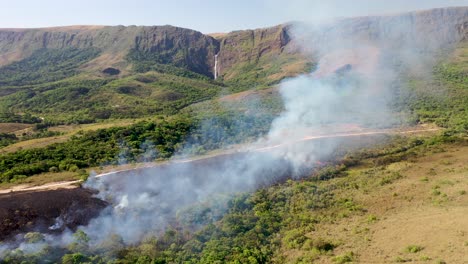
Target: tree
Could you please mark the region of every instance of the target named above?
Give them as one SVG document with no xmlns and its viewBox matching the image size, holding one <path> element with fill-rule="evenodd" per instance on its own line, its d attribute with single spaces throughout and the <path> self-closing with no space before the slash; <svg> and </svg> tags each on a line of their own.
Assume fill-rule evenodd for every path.
<svg viewBox="0 0 468 264">
<path fill-rule="evenodd" d="M 84 255 L 81 253 L 75 253 L 73 254 L 67 254 L 62 257 L 62 263 L 65 264 L 74 264 L 83 263 L 89 261 L 89 258 Z"/>
<path fill-rule="evenodd" d="M 88 242 L 89 244 L 90 239 L 87 234 L 83 231 L 79 229 L 73 234 L 74 240 L 68 247 L 69 250 L 73 252 L 79 253 L 83 252 L 87 252 L 89 251 L 89 247 Z"/>
</svg>

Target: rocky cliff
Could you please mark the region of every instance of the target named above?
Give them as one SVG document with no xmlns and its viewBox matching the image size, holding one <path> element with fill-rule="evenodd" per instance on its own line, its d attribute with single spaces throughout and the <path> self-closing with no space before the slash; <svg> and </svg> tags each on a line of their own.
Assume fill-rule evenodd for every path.
<svg viewBox="0 0 468 264">
<path fill-rule="evenodd" d="M 182 68 L 214 78 L 215 55 L 218 54 L 217 73 L 224 80 L 233 80 L 248 72 L 254 72 L 254 77 L 269 76 L 274 80 L 302 72 L 307 69 L 307 65 L 319 51 L 325 51 L 335 45 L 352 45 L 356 39 L 387 45 L 394 49 L 406 46 L 416 47 L 422 49 L 432 48 L 455 42 L 466 36 L 466 24 L 468 20 L 468 7 L 453 7 L 385 16 L 362 17 L 342 19 L 319 27 L 306 25 L 307 30 L 300 30 L 302 26 L 287 24 L 261 29 L 236 31 L 226 34 L 219 34 L 214 37 L 192 30 L 169 26 L 153 26 L 149 27 L 135 26 L 79 26 L 33 29 L 0 29 L 0 66 L 27 58 L 37 50 L 73 48 L 84 49 L 92 47 L 100 51 L 98 56 L 80 66 L 82 71 L 101 71 L 109 66 L 128 72 L 132 70 L 131 66 L 137 61 L 143 61 L 147 63 L 166 64 Z"/>
<path fill-rule="evenodd" d="M 193 30 L 169 26 L 138 27 L 134 26 L 125 27 L 121 26 L 75 26 L 71 27 L 64 27 L 37 29 L 0 29 L 0 65 L 5 65 L 28 57 L 38 50 L 45 49 L 57 49 L 74 48 L 83 49 L 92 47 L 100 50 L 102 54 L 86 65 L 90 69 L 95 70 L 106 67 L 124 65 L 128 55 L 131 51 L 139 53 L 141 59 L 146 59 L 156 55 L 160 59 L 159 63 L 173 64 L 177 66 L 185 67 L 189 70 L 206 75 L 211 76 L 214 64 L 212 59 L 219 49 L 219 43 L 213 38 Z"/>
<path fill-rule="evenodd" d="M 464 23 L 468 21 L 468 7 L 452 7 L 450 8 L 440 8 L 394 15 L 350 18 L 340 20 L 320 28 L 320 30 L 310 30 L 313 37 L 318 43 L 328 43 L 329 46 L 337 42 L 333 40 L 339 39 L 346 44 L 346 41 L 360 40 L 361 43 L 364 40 L 376 43 L 383 47 L 399 48 L 411 46 L 420 49 L 436 49 L 442 46 L 460 41 L 459 27 Z"/>
<path fill-rule="evenodd" d="M 238 63 L 257 63 L 262 57 L 281 54 L 284 50 L 285 47 L 291 40 L 288 30 L 290 26 L 286 25 L 280 25 L 274 27 L 254 30 L 234 31 L 224 36 L 220 41 L 220 51 L 218 56 L 219 64 L 218 70 L 221 75 L 226 72 Z"/>
</svg>

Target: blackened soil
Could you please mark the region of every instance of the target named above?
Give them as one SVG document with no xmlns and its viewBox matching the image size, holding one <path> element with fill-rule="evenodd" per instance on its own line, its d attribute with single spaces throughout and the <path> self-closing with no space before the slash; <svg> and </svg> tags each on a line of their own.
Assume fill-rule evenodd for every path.
<svg viewBox="0 0 468 264">
<path fill-rule="evenodd" d="M 89 190 L 81 188 L 76 188 L 72 189 L 65 189 L 23 192 L 14 192 L 6 194 L 0 194 L 0 241 L 13 236 L 18 233 L 34 231 L 47 232 L 59 232 L 67 228 L 74 230 L 78 226 L 87 224 L 90 219 L 97 216 L 102 209 L 108 205 L 103 201 L 93 197 L 93 192 Z M 55 228 L 50 227 L 55 225 Z"/>
</svg>

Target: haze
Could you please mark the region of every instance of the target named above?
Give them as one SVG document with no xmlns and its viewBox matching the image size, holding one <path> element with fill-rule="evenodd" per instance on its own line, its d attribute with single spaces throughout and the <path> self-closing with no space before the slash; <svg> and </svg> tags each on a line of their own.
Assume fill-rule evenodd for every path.
<svg viewBox="0 0 468 264">
<path fill-rule="evenodd" d="M 0 21 L 0 28 L 39 27 L 74 25 L 163 25 L 167 24 L 199 30 L 204 33 L 219 32 L 226 32 L 243 29 L 269 26 L 295 20 L 312 21 L 337 17 L 395 13 L 407 11 L 452 6 L 468 6 L 468 0 L 419 0 L 415 1 L 399 0 L 390 1 L 370 0 L 357 0 L 353 1 L 343 0 L 320 1 L 316 0 L 291 0 L 287 1 L 271 0 L 250 0 L 228 1 L 203 0 L 199 1 L 185 0 L 174 1 L 156 0 L 103 0 L 99 1 L 87 0 L 78 1 L 46 0 L 41 1 L 27 0 L 0 0 L 3 12 Z"/>
</svg>

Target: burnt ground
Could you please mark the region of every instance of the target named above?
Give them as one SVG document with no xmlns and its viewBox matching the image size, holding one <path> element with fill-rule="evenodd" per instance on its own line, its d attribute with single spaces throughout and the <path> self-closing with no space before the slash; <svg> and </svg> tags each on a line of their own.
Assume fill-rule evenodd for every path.
<svg viewBox="0 0 468 264">
<path fill-rule="evenodd" d="M 18 233 L 34 231 L 47 232 L 58 232 L 62 231 L 66 228 L 73 229 L 80 225 L 86 225 L 91 218 L 96 216 L 106 206 L 105 202 L 93 197 L 93 192 L 89 190 L 81 188 L 76 188 L 72 189 L 64 189 L 26 192 L 14 192 L 6 194 L 0 194 L 0 241 L 13 236 Z M 57 223 L 57 218 L 60 224 L 51 229 L 50 227 Z"/>
<path fill-rule="evenodd" d="M 216 156 L 204 159 L 190 161 L 185 163 L 173 163 L 154 167 L 116 173 L 99 179 L 107 186 L 109 192 L 120 192 L 126 189 L 130 196 L 141 192 L 154 193 L 154 199 L 173 204 L 187 205 L 193 203 L 190 193 L 216 186 L 217 192 L 229 192 L 235 190 L 247 191 L 280 182 L 292 176 L 292 166 L 282 158 L 271 158 L 269 152 L 261 153 L 249 153 L 243 152 Z M 78 226 L 87 224 L 89 220 L 95 217 L 106 207 L 107 203 L 93 196 L 93 191 L 81 188 L 14 192 L 0 195 L 0 241 L 11 238 L 17 234 L 32 231 L 51 233 L 59 233 L 67 228 L 73 230 Z M 325 152 L 338 144 L 342 150 L 359 148 L 377 142 L 385 141 L 385 136 L 370 136 L 356 137 L 352 140 L 338 139 L 323 139 L 307 142 L 300 142 L 299 147 L 311 149 L 312 161 L 317 160 L 328 162 L 338 159 L 344 153 L 335 153 Z M 252 179 L 246 178 L 245 182 L 232 180 L 236 175 L 215 173 L 217 172 L 233 170 L 232 164 L 248 164 L 248 166 L 236 166 L 235 171 L 239 174 L 250 171 L 255 163 L 244 161 L 248 159 L 254 159 L 260 162 L 267 161 L 271 166 L 258 169 Z M 137 191 L 127 187 L 135 184 L 135 180 L 145 182 L 150 186 L 139 186 Z M 314 162 L 310 167 L 305 166 L 304 176 L 310 175 L 310 169 L 316 166 Z M 225 184 L 212 184 L 221 181 Z M 183 186 L 189 186 L 191 189 L 184 189 Z M 185 195 L 173 195 L 182 193 Z"/>
</svg>

